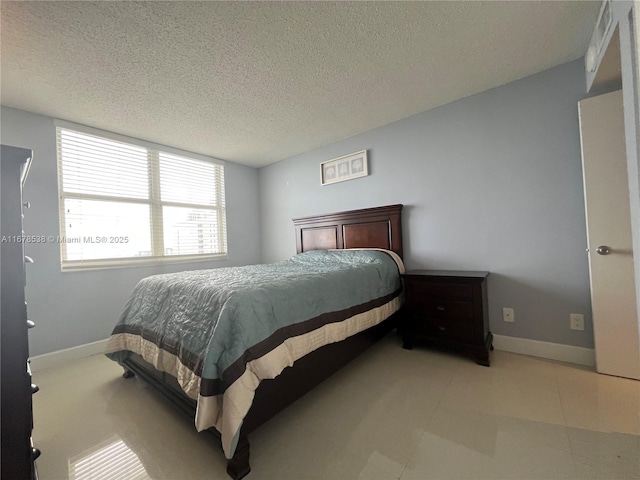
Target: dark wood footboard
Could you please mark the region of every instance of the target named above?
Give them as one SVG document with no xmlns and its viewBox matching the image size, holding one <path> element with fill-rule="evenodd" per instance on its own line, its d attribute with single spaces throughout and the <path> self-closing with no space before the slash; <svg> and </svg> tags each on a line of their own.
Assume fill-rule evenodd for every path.
<svg viewBox="0 0 640 480">
<path fill-rule="evenodd" d="M 232 459 L 228 460 L 227 467 L 227 472 L 233 480 L 238 480 L 249 474 L 251 470 L 249 460 L 250 448 L 248 439 L 245 435 L 241 435 L 236 450 Z"/>
</svg>

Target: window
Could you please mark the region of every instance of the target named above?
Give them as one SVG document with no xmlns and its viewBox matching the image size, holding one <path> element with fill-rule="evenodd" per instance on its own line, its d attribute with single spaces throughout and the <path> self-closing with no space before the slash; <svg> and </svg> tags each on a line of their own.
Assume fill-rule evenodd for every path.
<svg viewBox="0 0 640 480">
<path fill-rule="evenodd" d="M 163 262 L 226 258 L 226 225 L 224 183 L 224 165 L 194 156 L 187 156 L 171 153 L 165 148 L 102 132 L 97 133 L 91 129 L 70 129 L 57 122 L 57 142 L 60 203 L 60 242 L 62 270 L 68 270 Z"/>
</svg>

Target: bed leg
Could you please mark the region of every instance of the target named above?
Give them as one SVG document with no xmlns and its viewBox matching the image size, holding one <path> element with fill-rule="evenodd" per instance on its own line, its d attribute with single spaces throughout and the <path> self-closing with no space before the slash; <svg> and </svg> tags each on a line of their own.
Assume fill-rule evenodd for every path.
<svg viewBox="0 0 640 480">
<path fill-rule="evenodd" d="M 248 475 L 251 469 L 249 463 L 249 455 L 250 451 L 248 438 L 245 436 L 240 438 L 234 455 L 232 459 L 228 460 L 227 468 L 227 472 L 234 480 L 238 480 Z"/>
<path fill-rule="evenodd" d="M 124 372 L 122 375 L 122 377 L 126 379 L 131 378 L 135 376 L 135 373 L 132 371 L 126 368 L 124 368 Z"/>
</svg>

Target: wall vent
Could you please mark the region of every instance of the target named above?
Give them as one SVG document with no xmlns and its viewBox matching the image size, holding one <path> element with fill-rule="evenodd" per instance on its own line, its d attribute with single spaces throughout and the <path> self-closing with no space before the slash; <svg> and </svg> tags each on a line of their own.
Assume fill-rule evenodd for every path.
<svg viewBox="0 0 640 480">
<path fill-rule="evenodd" d="M 598 19 L 596 26 L 595 34 L 597 53 L 600 54 L 604 41 L 612 23 L 611 0 L 606 0 L 603 4 Z"/>
<path fill-rule="evenodd" d="M 599 13 L 595 28 L 587 51 L 585 57 L 585 64 L 587 71 L 594 72 L 597 70 L 598 62 L 607 34 L 612 24 L 613 16 L 611 10 L 611 0 L 605 0 L 603 3 Z"/>
</svg>

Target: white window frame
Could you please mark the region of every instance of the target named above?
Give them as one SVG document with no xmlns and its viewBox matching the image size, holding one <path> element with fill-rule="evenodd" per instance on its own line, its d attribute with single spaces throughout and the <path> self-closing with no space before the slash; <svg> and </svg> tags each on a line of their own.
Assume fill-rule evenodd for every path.
<svg viewBox="0 0 640 480">
<path fill-rule="evenodd" d="M 217 210 L 218 218 L 218 239 L 222 247 L 222 253 L 179 255 L 165 255 L 164 250 L 164 236 L 161 228 L 151 227 L 151 244 L 154 255 L 148 256 L 99 259 L 66 260 L 66 252 L 65 215 L 64 206 L 66 198 L 89 199 L 99 199 L 98 196 L 64 192 L 61 171 L 60 146 L 56 147 L 58 186 L 60 235 L 58 239 L 60 250 L 61 270 L 65 272 L 167 264 L 226 260 L 228 251 L 226 228 L 226 216 L 224 162 L 213 158 L 94 128 L 61 120 L 55 120 L 56 140 L 58 136 L 58 129 L 70 130 L 145 148 L 148 156 L 150 170 L 149 199 L 135 201 L 127 197 L 121 197 L 122 202 L 150 205 L 151 223 L 157 218 L 162 218 L 162 206 L 193 206 L 197 208 L 203 206 L 162 201 L 160 197 L 160 180 L 159 153 L 164 153 L 219 165 L 222 170 L 221 188 L 217 190 L 217 207 L 208 207 Z M 110 201 L 116 200 L 120 197 L 108 197 Z"/>
</svg>

